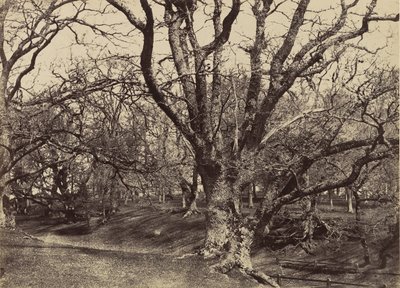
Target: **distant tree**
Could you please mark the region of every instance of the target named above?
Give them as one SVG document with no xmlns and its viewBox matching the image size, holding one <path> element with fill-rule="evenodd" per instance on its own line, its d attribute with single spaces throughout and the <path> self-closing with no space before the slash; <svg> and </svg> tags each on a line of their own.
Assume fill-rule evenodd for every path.
<svg viewBox="0 0 400 288">
<path fill-rule="evenodd" d="M 13 114 L 13 144 L 22 150 L 34 134 L 43 139 L 42 145 L 31 151 L 16 163 L 11 171 L 11 178 L 8 182 L 13 187 L 12 192 L 18 199 L 26 199 L 44 207 L 44 211 L 51 213 L 62 212 L 70 221 L 82 218 L 82 214 L 101 214 L 104 222 L 117 211 L 121 198 L 138 191 L 149 197 L 160 193 L 160 197 L 171 195 L 177 185 L 174 180 L 177 167 L 189 165 L 193 160 L 189 157 L 184 144 L 173 137 L 176 132 L 164 119 L 155 113 L 154 104 L 149 105 L 143 97 L 147 95 L 140 86 L 133 87 L 135 66 L 120 62 L 112 57 L 92 62 L 74 61 L 66 72 L 52 71 L 59 82 L 38 94 L 14 103 L 17 108 Z M 176 146 L 181 146 L 177 151 Z"/>
<path fill-rule="evenodd" d="M 74 31 L 74 24 L 84 25 L 95 31 L 100 31 L 97 27 L 89 25 L 84 21 L 78 21 L 78 16 L 88 10 L 84 1 L 72 0 L 62 0 L 40 1 L 29 0 L 25 1 L 16 1 L 6 0 L 0 2 L 0 59 L 1 63 L 0 78 L 0 201 L 0 226 L 4 224 L 5 218 L 2 198 L 7 192 L 11 169 L 26 155 L 45 144 L 46 140 L 42 135 L 35 135 L 21 147 L 14 145 L 12 137 L 14 129 L 13 117 L 15 110 L 15 102 L 23 98 L 22 88 L 23 81 L 35 68 L 38 58 L 61 31 L 66 30 Z M 70 11 L 68 15 L 62 13 L 68 7 Z M 107 32 L 102 34 L 107 37 Z"/>
<path fill-rule="evenodd" d="M 182 196 L 183 208 L 187 209 L 183 217 L 185 218 L 190 216 L 194 214 L 198 214 L 199 212 L 198 207 L 197 209 L 198 187 L 198 173 L 196 168 L 195 165 L 192 169 L 191 181 L 190 182 L 182 175 L 180 175 L 180 180 L 179 184 L 181 188 L 182 192 Z"/>
</svg>

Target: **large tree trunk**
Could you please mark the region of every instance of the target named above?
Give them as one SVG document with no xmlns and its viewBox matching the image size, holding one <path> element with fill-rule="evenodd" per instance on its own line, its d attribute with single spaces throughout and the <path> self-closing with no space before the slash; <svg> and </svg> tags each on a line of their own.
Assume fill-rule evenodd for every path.
<svg viewBox="0 0 400 288">
<path fill-rule="evenodd" d="M 241 192 L 239 187 L 231 179 L 227 179 L 225 175 L 220 175 L 217 179 L 210 177 L 202 177 L 206 195 L 208 195 L 206 222 L 206 236 L 204 248 L 204 256 L 207 258 L 220 257 L 221 261 L 212 267 L 221 273 L 226 273 L 235 268 L 237 268 L 244 273 L 254 278 L 261 283 L 270 285 L 274 287 L 280 287 L 275 281 L 266 275 L 253 269 L 251 259 L 251 249 L 254 237 L 255 229 L 255 222 L 242 217 L 240 209 L 240 198 Z"/>
<path fill-rule="evenodd" d="M 232 250 L 234 246 L 232 242 L 236 231 L 241 222 L 241 218 L 240 211 L 238 206 L 240 202 L 240 191 L 234 191 L 235 189 L 233 181 L 227 181 L 226 177 L 221 173 L 221 169 L 217 163 L 213 165 L 203 166 L 199 165 L 199 173 L 202 179 L 207 204 L 206 223 L 206 236 L 204 250 L 205 257 L 209 257 L 220 256 L 226 253 L 229 249 Z"/>
<path fill-rule="evenodd" d="M 235 230 L 239 227 L 237 227 L 241 221 L 239 212 L 236 208 L 234 202 L 230 195 L 230 190 L 224 181 L 218 181 L 209 197 L 210 198 L 207 207 L 208 209 L 206 217 L 207 227 L 205 245 L 205 257 L 220 256 L 227 252 L 228 248 L 233 249 L 232 244 L 234 243 L 228 243 L 234 239 Z"/>
<path fill-rule="evenodd" d="M 205 257 L 216 256 L 223 256 L 223 260 L 218 267 L 219 271 L 226 272 L 235 267 L 246 269 L 252 267 L 250 255 L 250 248 L 252 241 L 254 232 L 246 226 L 240 213 L 239 206 L 239 199 L 240 193 L 237 192 L 233 184 L 221 177 L 216 184 L 210 196 L 210 200 L 208 204 L 207 223 L 207 228 L 205 246 Z"/>
</svg>

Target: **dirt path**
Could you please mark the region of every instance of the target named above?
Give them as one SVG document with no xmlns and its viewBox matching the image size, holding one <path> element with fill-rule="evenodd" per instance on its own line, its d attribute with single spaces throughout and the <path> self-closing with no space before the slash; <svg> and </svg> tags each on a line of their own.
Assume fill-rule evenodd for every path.
<svg viewBox="0 0 400 288">
<path fill-rule="evenodd" d="M 259 287 L 256 283 L 237 275 L 230 277 L 216 273 L 211 273 L 206 263 L 197 257 L 191 257 L 179 259 L 175 256 L 167 255 L 104 250 L 53 243 L 48 243 L 26 237 L 17 232 L 0 231 L 0 252 L 6 267 L 5 275 L 0 280 L 0 287 L 55 287 L 59 288 L 66 287 L 147 287 L 152 288 L 163 287 Z"/>
</svg>

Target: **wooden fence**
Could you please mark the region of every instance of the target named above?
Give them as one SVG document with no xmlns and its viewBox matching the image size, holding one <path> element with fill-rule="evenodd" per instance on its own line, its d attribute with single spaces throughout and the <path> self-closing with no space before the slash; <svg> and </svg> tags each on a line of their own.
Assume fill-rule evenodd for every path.
<svg viewBox="0 0 400 288">
<path fill-rule="evenodd" d="M 318 261 L 315 260 L 310 262 L 305 261 L 291 260 L 285 260 L 276 258 L 276 261 L 278 265 L 285 268 L 290 268 L 292 269 L 303 270 L 320 272 L 329 273 L 349 273 L 354 274 L 359 272 L 358 264 L 351 265 L 346 265 L 342 264 L 339 267 L 337 264 Z"/>
<path fill-rule="evenodd" d="M 359 271 L 358 264 L 350 265 L 346 265 L 342 264 L 339 267 L 337 264 L 324 262 L 320 261 L 312 261 L 286 260 L 276 258 L 277 264 L 282 267 L 295 269 L 302 270 L 310 270 L 315 272 L 336 273 L 363 273 Z M 317 279 L 296 277 L 287 276 L 280 274 L 275 275 L 277 282 L 281 286 L 284 279 L 289 280 L 301 281 L 306 282 L 311 282 L 324 283 L 327 285 L 324 287 L 332 287 L 335 285 L 342 285 L 339 287 L 367 287 L 382 288 L 387 287 L 386 284 L 378 285 L 372 285 L 348 282 L 334 281 L 329 278 L 325 280 L 321 279 Z M 381 273 L 377 272 L 376 274 L 386 274 L 391 275 L 400 276 L 400 274 L 396 273 Z"/>
<path fill-rule="evenodd" d="M 283 279 L 293 280 L 300 281 L 309 282 L 313 282 L 326 283 L 326 287 L 331 287 L 334 285 L 345 285 L 345 287 L 351 286 L 360 287 L 377 287 L 375 286 L 374 286 L 363 284 L 354 283 L 337 281 L 333 281 L 329 278 L 325 279 L 327 280 L 318 279 L 306 278 L 294 277 L 284 276 L 279 274 L 274 277 L 277 279 L 277 283 L 282 286 Z M 386 287 L 386 285 L 381 285 L 383 286 L 377 286 L 380 287 Z"/>
</svg>

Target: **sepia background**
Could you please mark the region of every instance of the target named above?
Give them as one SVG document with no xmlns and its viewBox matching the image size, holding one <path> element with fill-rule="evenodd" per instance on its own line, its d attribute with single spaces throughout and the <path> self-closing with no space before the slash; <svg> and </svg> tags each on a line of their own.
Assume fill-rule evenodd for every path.
<svg viewBox="0 0 400 288">
<path fill-rule="evenodd" d="M 183 1 L 129 0 L 0 0 L 0 280 L 1 287 L 395 287 L 399 282 L 399 183 L 398 158 L 399 2 L 395 0 L 228 0 Z"/>
</svg>

